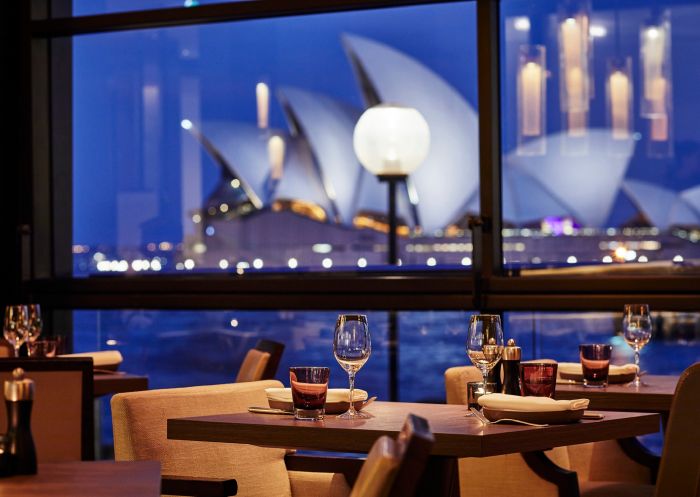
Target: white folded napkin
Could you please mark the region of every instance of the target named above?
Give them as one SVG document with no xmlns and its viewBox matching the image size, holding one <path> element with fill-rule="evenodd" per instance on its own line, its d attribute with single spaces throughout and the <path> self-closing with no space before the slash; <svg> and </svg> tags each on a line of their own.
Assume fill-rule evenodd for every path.
<svg viewBox="0 0 700 497">
<path fill-rule="evenodd" d="M 558 373 L 563 373 L 569 375 L 582 375 L 583 373 L 581 363 L 567 362 L 560 362 L 558 366 Z M 637 370 L 637 366 L 633 364 L 615 365 L 609 365 L 609 375 L 618 375 L 635 374 Z"/>
<path fill-rule="evenodd" d="M 292 402 L 292 397 L 291 388 L 265 388 L 268 400 L 283 402 Z M 327 394 L 326 403 L 347 402 L 349 398 L 349 389 L 345 388 L 329 388 Z M 366 391 L 359 389 L 355 389 L 353 395 L 354 401 L 363 401 L 368 398 L 368 394 Z"/>
<path fill-rule="evenodd" d="M 527 397 L 497 393 L 480 396 L 478 400 L 479 405 L 491 409 L 537 412 L 575 410 L 584 409 L 588 407 L 589 403 L 589 399 L 561 400 L 557 400 L 547 397 L 525 396 Z"/>
<path fill-rule="evenodd" d="M 123 360 L 121 353 L 117 350 L 110 350 L 106 351 L 84 352 L 83 353 L 67 354 L 60 355 L 59 357 L 91 357 L 93 360 L 93 367 L 97 368 L 121 364 Z"/>
</svg>

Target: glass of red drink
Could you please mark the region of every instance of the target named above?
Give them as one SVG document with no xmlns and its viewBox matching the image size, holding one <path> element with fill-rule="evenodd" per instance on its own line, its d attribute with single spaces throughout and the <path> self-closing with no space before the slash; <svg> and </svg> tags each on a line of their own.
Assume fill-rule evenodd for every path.
<svg viewBox="0 0 700 497">
<path fill-rule="evenodd" d="M 290 367 L 290 379 L 295 418 L 301 420 L 320 420 L 324 418 L 325 412 L 325 407 L 330 371 L 328 367 Z"/>
<path fill-rule="evenodd" d="M 581 366 L 582 364 L 584 386 L 589 387 L 603 387 L 607 386 L 608 380 L 609 366 L 612 348 L 612 345 L 602 344 L 584 344 L 579 346 Z"/>
<path fill-rule="evenodd" d="M 522 396 L 540 396 L 553 398 L 555 392 L 558 364 L 553 362 L 529 362 L 520 364 L 520 371 L 522 387 Z"/>
</svg>

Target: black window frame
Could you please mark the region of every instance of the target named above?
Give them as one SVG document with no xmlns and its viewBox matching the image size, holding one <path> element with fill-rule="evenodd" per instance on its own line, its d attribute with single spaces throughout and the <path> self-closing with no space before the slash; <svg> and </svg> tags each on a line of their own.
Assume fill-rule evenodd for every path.
<svg viewBox="0 0 700 497">
<path fill-rule="evenodd" d="M 353 272 L 247 275 L 163 275 L 77 278 L 60 276 L 71 273 L 71 183 L 72 155 L 70 130 L 71 38 L 82 34 L 359 10 L 455 2 L 459 0 L 346 0 L 332 3 L 325 0 L 255 0 L 178 8 L 71 17 L 71 1 L 51 0 L 11 1 L 5 21 L 13 50 L 4 49 L 17 97 L 5 96 L 16 124 L 3 123 L 11 170 L 3 188 L 6 217 L 2 221 L 13 264 L 3 269 L 5 300 L 32 299 L 54 309 L 167 308 L 215 309 L 220 308 L 319 310 L 345 308 L 380 310 L 475 310 L 485 311 L 528 310 L 619 310 L 624 302 L 644 300 L 659 310 L 696 310 L 700 303 L 700 281 L 696 276 L 672 275 L 578 276 L 530 277 L 507 272 L 503 267 L 501 203 L 501 117 L 500 108 L 501 62 L 499 0 L 477 0 L 477 37 L 481 216 L 473 221 L 474 264 L 471 271 L 411 272 L 396 270 L 375 273 Z"/>
</svg>

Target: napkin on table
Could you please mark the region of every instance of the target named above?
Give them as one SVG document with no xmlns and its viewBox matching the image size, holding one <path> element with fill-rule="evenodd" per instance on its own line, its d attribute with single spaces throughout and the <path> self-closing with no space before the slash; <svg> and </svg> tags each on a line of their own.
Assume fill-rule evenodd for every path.
<svg viewBox="0 0 700 497">
<path fill-rule="evenodd" d="M 547 397 L 525 396 L 526 397 L 497 393 L 480 396 L 478 402 L 481 406 L 491 409 L 537 412 L 575 410 L 584 409 L 588 407 L 589 403 L 589 399 L 561 400 L 557 400 Z"/>
<path fill-rule="evenodd" d="M 110 350 L 106 351 L 84 352 L 83 353 L 67 354 L 60 355 L 59 357 L 91 357 L 93 360 L 93 367 L 97 368 L 121 364 L 123 360 L 121 353 L 117 350 Z"/>
<path fill-rule="evenodd" d="M 582 375 L 583 373 L 581 363 L 567 362 L 560 362 L 558 366 L 558 373 L 563 373 L 569 375 Z M 633 364 L 617 365 L 611 365 L 609 367 L 609 375 L 620 375 L 635 374 L 637 370 L 637 366 Z"/>
<path fill-rule="evenodd" d="M 292 402 L 292 397 L 291 388 L 265 388 L 268 400 L 283 402 Z M 329 388 L 327 394 L 326 403 L 347 402 L 349 398 L 349 389 L 341 388 Z M 359 389 L 355 389 L 353 395 L 354 401 L 363 401 L 368 398 L 368 394 L 366 391 Z"/>
</svg>

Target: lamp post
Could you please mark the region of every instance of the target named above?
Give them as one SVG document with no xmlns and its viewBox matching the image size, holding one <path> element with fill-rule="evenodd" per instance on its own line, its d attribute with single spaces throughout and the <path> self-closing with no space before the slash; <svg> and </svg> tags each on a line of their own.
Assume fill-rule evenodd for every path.
<svg viewBox="0 0 700 497">
<path fill-rule="evenodd" d="M 388 186 L 388 216 L 389 220 L 388 243 L 388 263 L 395 266 L 398 261 L 396 199 L 396 186 L 407 178 L 424 160 L 428 154 L 430 142 L 430 133 L 428 125 L 424 118 L 416 109 L 394 104 L 381 104 L 368 109 L 362 114 L 355 127 L 353 137 L 353 146 L 359 162 L 382 182 L 386 182 Z M 389 310 L 389 335 L 388 344 L 389 366 L 389 396 L 392 401 L 398 400 L 398 317 L 396 311 Z"/>
</svg>

